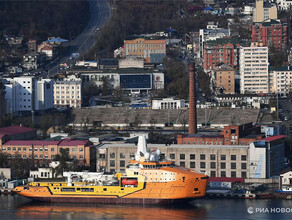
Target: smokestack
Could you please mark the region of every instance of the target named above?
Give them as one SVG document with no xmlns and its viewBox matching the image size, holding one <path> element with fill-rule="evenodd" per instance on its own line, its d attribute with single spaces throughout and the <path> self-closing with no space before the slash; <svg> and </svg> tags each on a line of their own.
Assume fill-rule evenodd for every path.
<svg viewBox="0 0 292 220">
<path fill-rule="evenodd" d="M 196 106 L 196 92 L 194 68 L 192 63 L 190 63 L 189 66 L 189 134 L 196 134 L 197 132 L 197 123 Z"/>
</svg>

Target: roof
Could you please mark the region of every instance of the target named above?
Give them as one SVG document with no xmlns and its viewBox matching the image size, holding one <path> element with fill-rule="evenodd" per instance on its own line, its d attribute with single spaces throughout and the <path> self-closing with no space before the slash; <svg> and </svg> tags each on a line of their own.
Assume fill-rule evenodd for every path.
<svg viewBox="0 0 292 220">
<path fill-rule="evenodd" d="M 54 145 L 58 145 L 59 143 L 59 141 L 50 141 L 34 140 L 11 140 L 6 142 L 2 145 L 4 146 L 6 145 L 23 146 L 33 146 L 31 145 L 37 146 L 41 146 L 45 145 L 43 146 Z"/>
<path fill-rule="evenodd" d="M 18 126 L 12 126 L 8 127 L 4 127 L 0 128 L 0 134 L 14 135 L 19 134 L 25 133 L 28 132 L 35 131 L 35 129 L 26 127 Z"/>
<path fill-rule="evenodd" d="M 55 43 L 61 43 L 69 41 L 68 40 L 60 38 L 54 38 L 50 39 L 44 42 Z"/>
<path fill-rule="evenodd" d="M 286 137 L 286 135 L 275 135 L 277 136 L 273 136 L 265 138 L 259 141 L 268 141 L 269 142 L 281 139 Z"/>
<path fill-rule="evenodd" d="M 210 7 L 208 5 L 205 9 L 204 7 L 204 10 L 214 10 Z"/>
<path fill-rule="evenodd" d="M 268 68 L 272 71 L 292 71 L 292 66 L 282 66 L 277 68 L 273 67 Z"/>
<path fill-rule="evenodd" d="M 239 182 L 244 183 L 244 178 L 236 178 L 220 177 L 209 177 L 208 180 L 208 182 L 233 182 L 231 183 Z"/>
<path fill-rule="evenodd" d="M 246 42 L 242 42 L 240 38 L 236 37 L 226 37 L 222 38 L 219 38 L 215 40 L 207 41 L 206 44 L 208 46 L 215 46 L 220 45 L 218 44 L 224 45 L 228 43 L 233 44 L 233 45 L 240 44 L 241 46 L 250 45 Z"/>
<path fill-rule="evenodd" d="M 59 144 L 59 146 L 72 146 L 85 145 L 91 142 L 87 140 L 75 140 L 67 139 L 63 139 Z"/>
</svg>

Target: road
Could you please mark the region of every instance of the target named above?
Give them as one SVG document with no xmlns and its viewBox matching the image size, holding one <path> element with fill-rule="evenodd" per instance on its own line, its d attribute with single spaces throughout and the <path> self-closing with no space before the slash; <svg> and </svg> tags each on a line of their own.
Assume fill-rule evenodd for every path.
<svg viewBox="0 0 292 220">
<path fill-rule="evenodd" d="M 52 64 L 47 67 L 48 71 L 48 77 L 52 77 L 58 73 L 60 63 L 69 63 L 72 53 L 79 53 L 81 56 L 88 52 L 95 43 L 99 33 L 99 30 L 106 24 L 109 19 L 111 15 L 110 5 L 107 0 L 89 0 L 90 15 L 90 19 L 87 25 L 80 35 L 79 35 L 73 40 L 67 44 L 68 49 L 65 54 L 64 53 L 60 59 L 54 60 Z"/>
</svg>

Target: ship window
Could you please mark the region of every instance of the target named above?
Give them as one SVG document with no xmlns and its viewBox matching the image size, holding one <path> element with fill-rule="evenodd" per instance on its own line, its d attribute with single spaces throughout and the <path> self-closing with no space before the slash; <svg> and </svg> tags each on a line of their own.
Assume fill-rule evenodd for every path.
<svg viewBox="0 0 292 220">
<path fill-rule="evenodd" d="M 134 172 L 134 175 L 138 175 L 138 172 Z"/>
<path fill-rule="evenodd" d="M 124 190 L 124 188 L 121 188 L 121 190 Z"/>
<path fill-rule="evenodd" d="M 61 188 L 61 191 L 64 192 L 75 192 L 75 188 Z"/>
<path fill-rule="evenodd" d="M 81 188 L 81 192 L 94 192 L 94 188 Z"/>
<path fill-rule="evenodd" d="M 198 188 L 194 188 L 194 191 L 198 191 Z"/>
<path fill-rule="evenodd" d="M 107 191 L 107 188 L 103 188 L 103 191 Z"/>
<path fill-rule="evenodd" d="M 77 188 L 78 191 L 80 191 L 80 188 Z"/>
<path fill-rule="evenodd" d="M 182 177 L 183 181 L 184 183 L 185 181 L 185 177 Z"/>
</svg>

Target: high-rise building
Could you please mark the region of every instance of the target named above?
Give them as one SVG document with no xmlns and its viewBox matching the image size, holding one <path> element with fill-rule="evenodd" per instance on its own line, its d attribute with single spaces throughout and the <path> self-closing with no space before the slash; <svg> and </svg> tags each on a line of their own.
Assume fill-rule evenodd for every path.
<svg viewBox="0 0 292 220">
<path fill-rule="evenodd" d="M 271 20 L 267 22 L 254 23 L 252 29 L 252 42 L 255 42 L 262 43 L 263 46 L 268 46 L 266 47 L 272 48 L 276 50 L 285 50 L 287 46 L 287 41 L 288 35 L 287 24 L 282 23 L 279 21 L 275 20 Z"/>
<path fill-rule="evenodd" d="M 249 47 L 241 47 L 240 50 L 240 91 L 242 94 L 247 93 L 269 93 L 270 91 L 269 79 L 268 62 L 268 47 L 257 46 L 257 44 L 253 44 Z"/>
<path fill-rule="evenodd" d="M 234 94 L 235 92 L 235 71 L 232 67 L 225 65 L 224 65 L 220 68 L 215 70 L 216 88 L 217 93 L 220 94 Z"/>
<path fill-rule="evenodd" d="M 21 76 L 23 77 L 5 78 L 5 88 L 6 92 L 5 97 L 7 101 L 6 112 L 13 113 L 21 111 L 33 111 L 44 110 L 49 109 L 53 107 L 52 97 L 53 91 L 53 83 L 52 79 L 44 79 L 38 80 L 33 76 Z"/>
<path fill-rule="evenodd" d="M 256 6 L 254 10 L 253 19 L 254 22 L 262 22 L 271 19 L 277 19 L 277 9 L 276 4 L 273 4 L 268 2 L 264 2 L 264 0 L 256 0 Z"/>
<path fill-rule="evenodd" d="M 6 94 L 5 90 L 5 87 L 0 79 L 0 117 L 5 115 L 6 111 L 6 105 L 5 92 Z"/>
<path fill-rule="evenodd" d="M 271 79 L 272 77 L 271 83 L 273 83 L 273 91 L 271 91 L 283 97 L 286 97 L 292 89 L 292 67 L 290 66 L 281 66 L 283 67 L 276 68 L 270 71 Z"/>
</svg>

